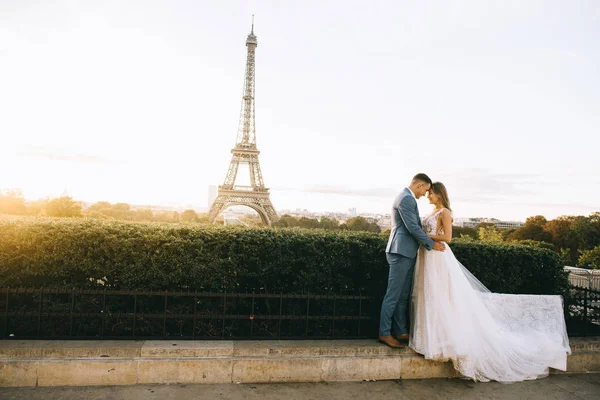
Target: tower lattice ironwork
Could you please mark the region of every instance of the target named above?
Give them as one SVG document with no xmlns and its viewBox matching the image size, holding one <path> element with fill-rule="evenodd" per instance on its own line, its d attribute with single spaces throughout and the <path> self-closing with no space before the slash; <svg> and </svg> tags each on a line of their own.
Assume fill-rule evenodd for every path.
<svg viewBox="0 0 600 400">
<path fill-rule="evenodd" d="M 236 205 L 243 205 L 254 209 L 260 216 L 265 225 L 270 225 L 278 220 L 278 216 L 270 200 L 269 189 L 265 188 L 258 157 L 260 153 L 256 145 L 255 114 L 255 103 L 254 99 L 255 87 L 255 52 L 257 45 L 257 39 L 253 31 L 254 23 L 252 23 L 252 29 L 246 40 L 247 52 L 246 70 L 241 112 L 235 148 L 231 149 L 232 159 L 224 183 L 218 187 L 218 194 L 211 207 L 209 214 L 209 221 L 214 222 L 219 213 L 226 208 Z M 235 184 L 240 164 L 248 164 L 250 174 L 250 186 L 240 186 Z"/>
</svg>

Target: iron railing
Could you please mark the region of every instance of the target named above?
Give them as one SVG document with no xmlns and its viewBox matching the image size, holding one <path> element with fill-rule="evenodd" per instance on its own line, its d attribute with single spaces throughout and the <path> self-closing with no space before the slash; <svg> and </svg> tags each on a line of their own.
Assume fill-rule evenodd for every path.
<svg viewBox="0 0 600 400">
<path fill-rule="evenodd" d="M 363 295 L 258 293 L 254 292 L 199 291 L 191 292 L 60 289 L 32 288 L 0 288 L 0 339 L 245 339 L 352 339 L 376 337 L 381 299 Z M 569 336 L 600 336 L 600 291 L 571 285 L 565 297 L 565 316 Z"/>
<path fill-rule="evenodd" d="M 366 338 L 375 336 L 378 313 L 381 299 L 375 300 L 371 297 L 359 295 L 319 295 L 307 294 L 216 292 L 208 291 L 196 292 L 141 291 L 20 288 L 0 288 L 0 338 L 5 339 L 233 339 L 303 339 Z"/>
<path fill-rule="evenodd" d="M 596 336 L 600 335 L 600 290 L 590 289 L 591 288 L 570 285 L 569 290 L 564 298 L 565 304 L 565 317 L 567 325 L 567 329 L 569 336 Z"/>
</svg>

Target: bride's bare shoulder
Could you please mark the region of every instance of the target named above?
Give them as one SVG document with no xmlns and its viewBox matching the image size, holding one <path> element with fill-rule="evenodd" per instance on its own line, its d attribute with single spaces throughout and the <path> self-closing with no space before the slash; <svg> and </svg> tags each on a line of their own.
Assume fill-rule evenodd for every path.
<svg viewBox="0 0 600 400">
<path fill-rule="evenodd" d="M 453 218 L 452 212 L 447 208 L 443 207 L 440 213 L 440 216 L 451 216 L 449 217 Z"/>
</svg>

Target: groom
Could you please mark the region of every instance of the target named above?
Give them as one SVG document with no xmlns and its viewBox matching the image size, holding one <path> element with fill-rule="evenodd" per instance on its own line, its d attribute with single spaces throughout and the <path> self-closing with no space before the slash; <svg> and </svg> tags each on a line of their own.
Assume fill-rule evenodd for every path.
<svg viewBox="0 0 600 400">
<path fill-rule="evenodd" d="M 432 180 L 425 174 L 419 173 L 412 180 L 409 186 L 402 191 L 394 200 L 391 217 L 392 221 L 391 231 L 386 250 L 386 257 L 390 268 L 389 273 L 387 291 L 382 303 L 380 319 L 379 340 L 390 347 L 399 348 L 405 347 L 400 341 L 408 341 L 408 331 L 406 314 L 413 281 L 413 276 L 419 244 L 421 244 L 428 250 L 445 251 L 444 243 L 432 241 L 422 229 L 417 204 L 417 200 L 431 189 Z M 392 336 L 392 330 L 396 336 Z"/>
</svg>

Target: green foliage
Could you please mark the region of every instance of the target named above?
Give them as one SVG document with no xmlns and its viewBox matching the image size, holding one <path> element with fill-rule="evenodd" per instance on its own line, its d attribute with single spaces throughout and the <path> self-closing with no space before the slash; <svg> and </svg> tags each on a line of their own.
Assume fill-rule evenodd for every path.
<svg viewBox="0 0 600 400">
<path fill-rule="evenodd" d="M 365 231 L 379 233 L 382 229 L 374 222 L 370 222 L 362 216 L 359 216 L 348 219 L 345 224 L 345 228 L 352 231 Z"/>
<path fill-rule="evenodd" d="M 302 217 L 298 220 L 298 227 L 308 229 L 314 229 L 318 227 L 319 226 L 319 222 L 316 218 L 312 218 Z"/>
<path fill-rule="evenodd" d="M 505 240 L 502 234 L 494 224 L 490 226 L 480 226 L 478 232 L 479 239 L 483 242 L 494 243 L 501 243 Z"/>
<path fill-rule="evenodd" d="M 181 217 L 181 221 L 186 222 L 198 222 L 199 220 L 198 214 L 193 210 L 189 209 L 182 212 Z"/>
<path fill-rule="evenodd" d="M 578 262 L 578 266 L 584 268 L 600 269 L 600 244 L 594 248 L 590 250 L 583 251 L 580 256 Z"/>
<path fill-rule="evenodd" d="M 557 250 L 568 258 L 567 265 L 576 265 L 581 251 L 590 250 L 596 246 L 600 245 L 600 213 L 596 212 L 587 217 L 581 216 L 562 216 L 547 222 L 544 226 L 544 230 L 548 232 L 551 236 L 551 240 Z"/>
<path fill-rule="evenodd" d="M 554 251 L 554 246 L 551 244 L 546 242 L 533 240 L 522 240 L 518 241 L 512 241 L 509 243 L 517 245 L 530 246 L 540 248 L 542 248 Z"/>
<path fill-rule="evenodd" d="M 478 239 L 478 233 L 476 229 L 474 228 L 469 227 L 465 227 L 453 226 L 452 229 L 452 236 L 453 238 L 466 237 L 470 237 L 473 239 Z"/>
<path fill-rule="evenodd" d="M 97 282 L 114 289 L 182 290 L 209 289 L 254 289 L 268 292 L 361 293 L 382 297 L 386 288 L 388 269 L 384 251 L 387 239 L 378 234 L 363 232 L 225 227 L 195 224 L 169 224 L 88 219 L 70 219 L 0 216 L 0 286 L 55 286 L 95 287 Z M 452 242 L 452 248 L 458 259 L 493 291 L 512 293 L 562 293 L 568 282 L 556 254 L 547 250 L 523 246 L 489 244 L 458 239 Z"/>
<path fill-rule="evenodd" d="M 323 216 L 319 221 L 319 223 L 318 227 L 322 229 L 329 230 L 336 230 L 340 228 L 339 225 L 340 225 L 338 220 L 334 218 L 331 218 Z"/>
<path fill-rule="evenodd" d="M 506 238 L 509 240 L 531 240 L 550 243 L 552 242 L 552 236 L 549 232 L 544 229 L 544 227 L 548 222 L 544 216 L 536 216 L 527 218 L 525 224 L 521 227 L 517 229 L 513 232 Z"/>
<path fill-rule="evenodd" d="M 0 213 L 15 215 L 25 215 L 27 211 L 22 191 L 18 190 L 2 190 L 0 193 Z"/>
<path fill-rule="evenodd" d="M 52 217 L 82 217 L 81 210 L 82 209 L 81 205 L 74 201 L 71 197 L 66 196 L 62 197 L 51 199 L 46 205 L 46 215 Z"/>
<path fill-rule="evenodd" d="M 285 215 L 280 216 L 279 221 L 273 224 L 273 227 L 278 228 L 288 228 L 297 227 L 307 229 L 340 230 L 341 228 L 339 221 L 333 218 L 325 217 L 325 216 L 320 219 L 303 217 L 299 218 L 294 217 L 287 214 L 283 214 Z"/>
<path fill-rule="evenodd" d="M 493 292 L 543 294 L 563 294 L 567 290 L 568 284 L 567 275 L 564 270 L 558 256 L 555 252 L 541 248 L 503 243 L 485 243 L 469 240 L 465 240 L 458 238 L 451 242 L 452 249 L 459 261 L 466 267 Z"/>
</svg>

